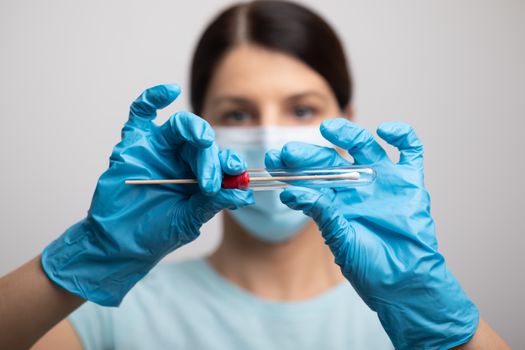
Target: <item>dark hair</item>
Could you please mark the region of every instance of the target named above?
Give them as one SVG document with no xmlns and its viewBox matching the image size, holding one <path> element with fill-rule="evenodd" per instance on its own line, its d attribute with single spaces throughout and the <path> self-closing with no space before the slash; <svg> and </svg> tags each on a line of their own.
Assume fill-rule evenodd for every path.
<svg viewBox="0 0 525 350">
<path fill-rule="evenodd" d="M 202 110 L 209 84 L 215 69 L 222 58 L 228 50 L 242 43 L 250 43 L 288 54 L 302 61 L 323 76 L 333 91 L 341 109 L 347 107 L 351 100 L 352 94 L 352 87 L 350 74 L 342 44 L 333 29 L 320 16 L 308 9 L 297 4 L 285 1 L 267 0 L 260 0 L 251 2 L 236 4 L 228 8 L 218 15 L 207 27 L 197 45 L 192 61 L 190 82 L 191 86 L 190 93 L 191 103 L 195 113 L 200 114 Z"/>
</svg>

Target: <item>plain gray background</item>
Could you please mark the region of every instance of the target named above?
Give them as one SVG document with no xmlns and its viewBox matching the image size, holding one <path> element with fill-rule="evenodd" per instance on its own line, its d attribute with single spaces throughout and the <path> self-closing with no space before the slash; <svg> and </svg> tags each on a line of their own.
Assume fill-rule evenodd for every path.
<svg viewBox="0 0 525 350">
<path fill-rule="evenodd" d="M 382 121 L 403 120 L 413 125 L 426 146 L 426 180 L 432 196 L 439 241 L 450 268 L 479 307 L 483 316 L 516 348 L 525 347 L 525 337 L 523 251 L 525 247 L 523 138 L 525 102 L 525 1 L 328 1 L 304 1 L 323 14 L 337 29 L 348 51 L 355 78 L 357 122 L 373 130 Z M 106 168 L 112 146 L 117 142 L 131 102 L 143 89 L 160 83 L 175 82 L 187 87 L 189 61 L 197 38 L 210 18 L 229 1 L 4 1 L 0 2 L 0 274 L 5 274 L 39 253 L 47 243 L 85 215 L 99 174 Z M 220 218 L 216 218 L 204 228 L 200 238 L 168 258 L 179 259 L 203 254 L 214 247 L 220 237 Z M 161 122 L 177 109 L 189 109 L 186 93 L 162 114 Z"/>
</svg>

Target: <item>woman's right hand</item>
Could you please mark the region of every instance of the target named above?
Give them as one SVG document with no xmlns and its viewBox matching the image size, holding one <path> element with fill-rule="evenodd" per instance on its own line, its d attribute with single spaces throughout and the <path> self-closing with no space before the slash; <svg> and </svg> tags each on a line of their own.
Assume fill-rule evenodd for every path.
<svg viewBox="0 0 525 350">
<path fill-rule="evenodd" d="M 181 93 L 177 85 L 159 85 L 143 92 L 131 106 L 129 118 L 122 131 L 122 141 L 116 145 L 111 155 L 109 168 L 99 179 L 87 217 L 70 228 L 60 237 L 49 245 L 42 254 L 42 266 L 50 279 L 63 288 L 86 299 L 107 306 L 116 306 L 135 283 L 140 280 L 163 256 L 198 237 L 200 227 L 222 209 L 231 209 L 253 203 L 252 191 L 221 189 L 222 173 L 237 174 L 244 171 L 244 162 L 231 151 L 219 152 L 211 126 L 204 120 L 193 114 L 186 112 L 178 112 L 160 127 L 153 122 L 157 111 L 169 105 Z M 128 185 L 123 182 L 127 179 L 196 178 L 199 185 Z"/>
</svg>

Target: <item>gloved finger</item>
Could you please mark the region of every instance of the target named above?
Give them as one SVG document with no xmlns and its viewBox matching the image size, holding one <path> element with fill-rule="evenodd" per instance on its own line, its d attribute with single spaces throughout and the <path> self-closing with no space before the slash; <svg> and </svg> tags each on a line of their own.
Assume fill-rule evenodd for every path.
<svg viewBox="0 0 525 350">
<path fill-rule="evenodd" d="M 343 118 L 328 119 L 323 121 L 320 128 L 321 134 L 329 141 L 335 145 L 343 148 L 347 150 L 355 160 L 357 164 L 371 164 L 382 161 L 387 160 L 388 156 L 382 147 L 377 143 L 372 134 L 365 129 Z"/>
<path fill-rule="evenodd" d="M 215 137 L 215 133 L 208 122 L 192 113 L 186 112 L 180 112 L 175 114 L 167 121 L 154 131 L 153 139 L 160 151 L 177 152 L 191 167 L 199 183 L 199 186 L 203 192 L 208 194 L 215 193 L 220 189 L 222 180 L 221 167 L 219 161 L 219 149 L 214 141 Z"/>
<path fill-rule="evenodd" d="M 349 161 L 340 156 L 335 149 L 301 142 L 293 142 L 286 143 L 280 152 L 273 150 L 266 153 L 265 158 L 265 166 L 269 169 L 276 169 L 275 165 L 279 165 L 282 168 L 298 169 L 303 168 L 314 168 L 351 165 Z"/>
<path fill-rule="evenodd" d="M 160 127 L 155 128 L 152 136 L 152 140 L 160 152 L 171 152 L 173 157 L 180 156 L 191 168 L 197 178 L 200 187 L 203 192 L 209 194 L 216 193 L 220 189 L 222 178 L 221 170 L 218 153 L 218 147 L 214 141 L 214 132 L 211 126 L 203 119 L 189 112 L 179 112 L 174 115 Z"/>
<path fill-rule="evenodd" d="M 196 151 L 195 169 L 195 174 L 197 178 L 200 189 L 206 194 L 208 195 L 217 193 L 221 188 L 222 180 L 222 173 L 219 158 L 219 150 L 217 145 L 214 142 L 210 147 L 204 148 L 197 148 Z M 185 159 L 193 163 L 194 159 Z"/>
<path fill-rule="evenodd" d="M 237 153 L 230 149 L 227 149 L 219 151 L 219 158 L 221 167 L 223 172 L 229 175 L 236 175 L 241 173 L 245 171 L 247 167 L 245 160 L 240 157 Z"/>
<path fill-rule="evenodd" d="M 377 130 L 377 134 L 388 143 L 397 148 L 400 152 L 400 159 L 399 164 L 410 165 L 419 168 L 423 168 L 423 146 L 412 127 L 406 123 L 398 122 L 387 122 L 380 125 Z"/>
<path fill-rule="evenodd" d="M 340 259 L 344 258 L 353 251 L 352 247 L 355 240 L 355 231 L 350 224 L 338 210 L 333 203 L 333 199 L 325 193 L 320 192 L 313 189 L 298 187 L 289 187 L 281 192 L 280 197 L 281 201 L 289 207 L 296 210 L 302 210 L 304 214 L 310 216 L 317 224 L 327 244 L 335 254 L 336 262 L 341 263 Z M 344 245 L 349 249 L 338 249 Z"/>
<path fill-rule="evenodd" d="M 208 122 L 194 114 L 189 112 L 178 112 L 172 116 L 163 125 L 156 129 L 154 136 L 154 140 L 161 149 L 166 150 L 173 150 L 182 143 L 188 143 L 193 146 L 199 148 L 206 148 L 212 145 L 215 139 L 215 134 Z"/>
<path fill-rule="evenodd" d="M 145 90 L 131 105 L 130 110 L 128 124 L 142 129 L 149 128 L 149 124 L 157 115 L 157 110 L 164 108 L 167 106 L 177 98 L 181 91 L 179 86 L 175 84 L 166 84 L 164 85 L 159 85 Z"/>
<path fill-rule="evenodd" d="M 213 196 L 207 196 L 201 193 L 197 193 L 190 197 L 182 206 L 181 211 L 177 215 L 177 220 L 181 220 L 184 225 L 182 226 L 190 232 L 197 230 L 197 234 L 201 226 L 208 221 L 219 212 L 224 209 L 235 209 L 255 203 L 255 202 L 252 190 L 223 189 Z"/>
<path fill-rule="evenodd" d="M 222 176 L 221 167 L 219 159 L 219 153 L 218 146 L 214 142 L 210 147 L 204 148 L 197 148 L 187 143 L 180 146 L 171 156 L 181 158 L 187 165 L 189 169 L 177 169 L 177 173 L 189 173 L 189 177 L 193 176 L 196 177 L 200 190 L 207 195 L 215 194 L 221 189 Z"/>
<path fill-rule="evenodd" d="M 265 154 L 265 167 L 270 170 L 277 169 L 285 169 L 286 167 L 282 161 L 281 158 L 281 150 L 273 149 L 269 149 Z"/>
</svg>

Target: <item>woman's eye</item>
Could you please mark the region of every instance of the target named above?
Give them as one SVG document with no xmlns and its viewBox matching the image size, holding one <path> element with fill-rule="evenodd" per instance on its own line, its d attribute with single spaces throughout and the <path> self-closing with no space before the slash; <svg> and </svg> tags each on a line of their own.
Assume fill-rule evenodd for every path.
<svg viewBox="0 0 525 350">
<path fill-rule="evenodd" d="M 225 123 L 230 124 L 242 124 L 247 123 L 250 119 L 251 117 L 249 113 L 242 111 L 231 111 L 226 113 L 224 113 L 222 118 Z"/>
<path fill-rule="evenodd" d="M 314 116 L 315 112 L 314 108 L 313 108 L 306 106 L 296 106 L 293 111 L 293 115 L 298 118 L 301 119 L 306 119 L 310 118 Z"/>
</svg>

